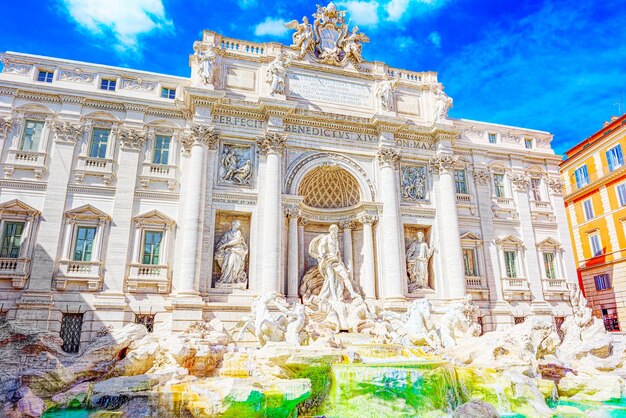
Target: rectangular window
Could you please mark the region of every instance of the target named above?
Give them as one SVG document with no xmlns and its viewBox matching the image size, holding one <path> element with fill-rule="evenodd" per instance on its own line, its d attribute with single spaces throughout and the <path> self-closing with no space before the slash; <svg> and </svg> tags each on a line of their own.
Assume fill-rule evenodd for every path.
<svg viewBox="0 0 626 418">
<path fill-rule="evenodd" d="M 497 197 L 505 197 L 504 179 L 504 175 L 502 174 L 494 174 L 493 176 L 495 195 Z"/>
<path fill-rule="evenodd" d="M 466 179 L 465 170 L 454 170 L 454 174 L 456 193 L 461 194 L 467 194 Z"/>
<path fill-rule="evenodd" d="M 536 201 L 542 201 L 541 192 L 541 179 L 537 178 L 531 178 L 531 187 L 533 198 Z"/>
<path fill-rule="evenodd" d="M 592 253 L 592 257 L 595 257 L 603 254 L 603 249 L 601 241 L 599 234 L 592 234 L 594 235 L 589 235 L 590 244 Z"/>
<path fill-rule="evenodd" d="M 107 153 L 107 148 L 110 131 L 109 129 L 94 128 L 93 131 L 89 153 L 89 157 L 96 158 L 105 158 Z"/>
<path fill-rule="evenodd" d="M 175 99 L 176 93 L 176 89 L 166 88 L 165 87 L 161 89 L 161 96 L 162 98 L 171 99 Z"/>
<path fill-rule="evenodd" d="M 518 251 L 504 251 L 505 264 L 506 272 L 506 277 L 511 278 L 517 278 L 516 257 Z"/>
<path fill-rule="evenodd" d="M 528 149 L 532 149 L 533 147 L 533 140 L 528 138 L 524 140 L 525 148 Z"/>
<path fill-rule="evenodd" d="M 21 222 L 5 222 L 2 237 L 2 246 L 0 249 L 0 257 L 5 258 L 19 258 L 23 232 L 25 223 Z"/>
<path fill-rule="evenodd" d="M 624 166 L 624 160 L 620 144 L 606 151 L 606 156 L 608 164 L 609 171 L 613 171 L 618 168 Z"/>
<path fill-rule="evenodd" d="M 478 270 L 476 259 L 476 249 L 463 249 L 463 254 L 465 273 L 466 276 L 473 276 L 475 277 L 479 275 Z"/>
<path fill-rule="evenodd" d="M 60 332 L 60 336 L 63 340 L 62 349 L 68 353 L 78 353 L 79 349 L 82 329 L 83 317 L 83 313 L 64 313 L 62 319 Z"/>
<path fill-rule="evenodd" d="M 96 232 L 96 227 L 87 227 L 79 226 L 77 228 L 74 248 L 73 259 L 75 261 L 91 261 Z"/>
<path fill-rule="evenodd" d="M 110 91 L 115 91 L 116 87 L 116 80 L 108 79 L 101 79 L 100 89 Z"/>
<path fill-rule="evenodd" d="M 155 139 L 155 144 L 153 160 L 153 164 L 160 164 L 167 165 L 168 163 L 170 143 L 171 143 L 171 137 L 169 136 L 157 135 Z"/>
<path fill-rule="evenodd" d="M 53 79 L 53 72 L 42 70 L 40 70 L 38 74 L 38 76 L 37 81 L 51 83 Z"/>
<path fill-rule="evenodd" d="M 606 273 L 594 276 L 594 281 L 596 289 L 597 290 L 606 290 L 611 288 L 610 277 L 611 276 L 607 273 Z"/>
<path fill-rule="evenodd" d="M 546 278 L 551 279 L 556 279 L 555 257 L 555 253 L 549 252 L 545 252 L 543 253 L 544 261 L 544 265 L 546 274 Z"/>
<path fill-rule="evenodd" d="M 143 264 L 156 265 L 160 264 L 160 251 L 163 234 L 163 231 L 145 231 L 144 236 L 143 257 L 142 262 Z"/>
<path fill-rule="evenodd" d="M 616 187 L 619 202 L 620 206 L 626 206 L 626 183 L 622 183 Z"/>
<path fill-rule="evenodd" d="M 41 137 L 44 126 L 44 122 L 27 120 L 25 123 L 25 127 L 23 133 L 21 147 L 21 151 L 38 151 Z"/>
<path fill-rule="evenodd" d="M 497 142 L 497 135 L 494 133 L 489 133 L 488 136 L 488 140 L 490 144 L 496 144 Z"/>
<path fill-rule="evenodd" d="M 574 172 L 577 188 L 581 188 L 589 184 L 590 183 L 589 178 L 587 167 L 588 166 L 584 165 L 574 171 Z"/>
<path fill-rule="evenodd" d="M 584 201 L 583 202 L 583 209 L 585 217 L 586 222 L 587 221 L 594 218 L 594 214 L 593 205 L 592 199 L 588 199 Z"/>
<path fill-rule="evenodd" d="M 157 314 L 135 314 L 135 323 L 144 325 L 149 333 L 153 332 L 154 328 L 155 316 Z"/>
</svg>

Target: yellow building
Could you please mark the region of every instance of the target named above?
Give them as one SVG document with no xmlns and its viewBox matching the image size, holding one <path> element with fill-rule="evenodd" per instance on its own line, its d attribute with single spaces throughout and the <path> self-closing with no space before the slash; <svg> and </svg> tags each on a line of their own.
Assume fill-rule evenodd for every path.
<svg viewBox="0 0 626 418">
<path fill-rule="evenodd" d="M 565 203 L 574 247 L 579 279 L 584 292 L 595 315 L 604 319 L 607 329 L 615 330 L 626 329 L 626 166 L 624 162 L 624 154 L 626 147 L 626 115 L 614 117 L 600 130 L 565 153 L 567 158 L 560 166 L 565 185 Z"/>
</svg>

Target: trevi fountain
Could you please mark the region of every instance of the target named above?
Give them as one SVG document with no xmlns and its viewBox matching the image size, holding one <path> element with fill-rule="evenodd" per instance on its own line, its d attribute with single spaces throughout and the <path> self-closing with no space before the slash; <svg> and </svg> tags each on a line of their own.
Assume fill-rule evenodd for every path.
<svg viewBox="0 0 626 418">
<path fill-rule="evenodd" d="M 578 288 L 562 195 L 563 186 L 549 133 L 447 117 L 453 103 L 433 72 L 411 72 L 364 60 L 360 52 L 368 39 L 332 2 L 308 18 L 286 24 L 294 31 L 292 46 L 241 41 L 205 31 L 190 57 L 190 79 L 15 53 L 4 53 L 0 94 L 11 109 L 0 108 L 0 136 L 11 143 L 0 150 L 5 176 L 1 185 L 0 217 L 25 228 L 19 259 L 0 259 L 0 415 L 7 417 L 334 417 L 626 417 L 625 377 L 626 341 L 622 335 L 608 333 Z M 17 149 L 24 125 L 42 128 L 42 149 L 32 157 Z M 121 86 L 104 100 L 94 85 L 100 73 L 117 74 Z M 39 66 L 59 72 L 44 94 L 34 72 Z M 166 99 L 158 95 L 157 85 L 168 87 Z"/>
</svg>

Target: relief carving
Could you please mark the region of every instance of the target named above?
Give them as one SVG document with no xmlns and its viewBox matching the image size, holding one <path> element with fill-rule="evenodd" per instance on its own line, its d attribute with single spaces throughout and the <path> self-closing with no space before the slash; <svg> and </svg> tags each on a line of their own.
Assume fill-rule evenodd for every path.
<svg viewBox="0 0 626 418">
<path fill-rule="evenodd" d="M 253 167 L 252 160 L 252 147 L 242 147 L 229 144 L 230 145 L 223 145 L 220 161 L 220 181 L 231 184 L 242 185 L 251 185 Z"/>
<path fill-rule="evenodd" d="M 405 200 L 414 201 L 427 200 L 427 187 L 426 166 L 402 166 L 402 178 L 401 182 L 402 192 L 402 198 Z"/>
</svg>

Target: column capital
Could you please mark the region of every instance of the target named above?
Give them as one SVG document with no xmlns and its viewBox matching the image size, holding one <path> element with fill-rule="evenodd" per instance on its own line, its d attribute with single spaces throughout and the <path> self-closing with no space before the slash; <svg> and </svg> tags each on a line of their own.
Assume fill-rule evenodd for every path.
<svg viewBox="0 0 626 418">
<path fill-rule="evenodd" d="M 79 140 L 82 133 L 84 129 L 84 125 L 67 121 L 55 121 L 52 126 L 54 133 L 54 141 L 60 143 L 75 144 Z"/>
<path fill-rule="evenodd" d="M 119 130 L 118 135 L 120 139 L 120 146 L 122 150 L 131 151 L 139 151 L 141 150 L 146 139 L 146 132 L 139 129 L 123 128 Z"/>
<path fill-rule="evenodd" d="M 527 192 L 529 187 L 530 181 L 529 177 L 525 175 L 521 174 L 515 174 L 511 175 L 511 181 L 515 187 L 516 191 L 521 192 Z"/>
<path fill-rule="evenodd" d="M 300 210 L 297 207 L 289 205 L 284 207 L 283 210 L 285 214 L 288 218 L 299 218 L 300 214 Z"/>
<path fill-rule="evenodd" d="M 477 184 L 482 185 L 488 185 L 491 179 L 491 172 L 488 170 L 481 169 L 477 169 L 473 171 L 473 176 Z"/>
<path fill-rule="evenodd" d="M 374 224 L 377 220 L 378 219 L 377 215 L 370 213 L 363 212 L 357 215 L 357 217 L 358 221 L 363 224 Z"/>
<path fill-rule="evenodd" d="M 397 149 L 390 147 L 379 147 L 377 154 L 377 159 L 380 167 L 390 167 L 394 170 L 398 170 L 400 165 L 400 160 L 401 158 Z"/>
<path fill-rule="evenodd" d="M 276 154 L 281 155 L 286 145 L 286 141 L 287 135 L 283 133 L 266 133 L 265 135 L 257 137 L 256 141 L 258 148 L 259 152 L 267 155 L 272 154 Z"/>
<path fill-rule="evenodd" d="M 356 222 L 353 220 L 344 220 L 339 223 L 340 227 L 344 229 L 349 229 L 351 230 L 355 228 L 356 226 Z"/>
<path fill-rule="evenodd" d="M 215 127 L 209 125 L 195 124 L 185 133 L 187 134 L 181 136 L 180 141 L 184 153 L 188 155 L 194 145 L 205 146 L 212 150 L 216 149 L 217 147 L 219 137 L 215 131 Z"/>
<path fill-rule="evenodd" d="M 307 225 L 309 223 L 308 219 L 304 218 L 305 217 L 300 217 L 298 220 L 298 225 L 303 227 Z"/>
<path fill-rule="evenodd" d="M 450 154 L 442 154 L 432 157 L 429 161 L 429 165 L 437 170 L 441 173 L 450 172 L 458 160 L 458 156 Z"/>
<path fill-rule="evenodd" d="M 550 190 L 553 195 L 563 195 L 564 186 L 564 182 L 562 179 L 554 177 L 549 177 L 547 180 L 547 184 Z"/>
<path fill-rule="evenodd" d="M 2 117 L 4 118 L 0 118 L 0 139 L 5 138 L 12 126 L 13 122 L 13 118 L 11 117 Z"/>
</svg>

